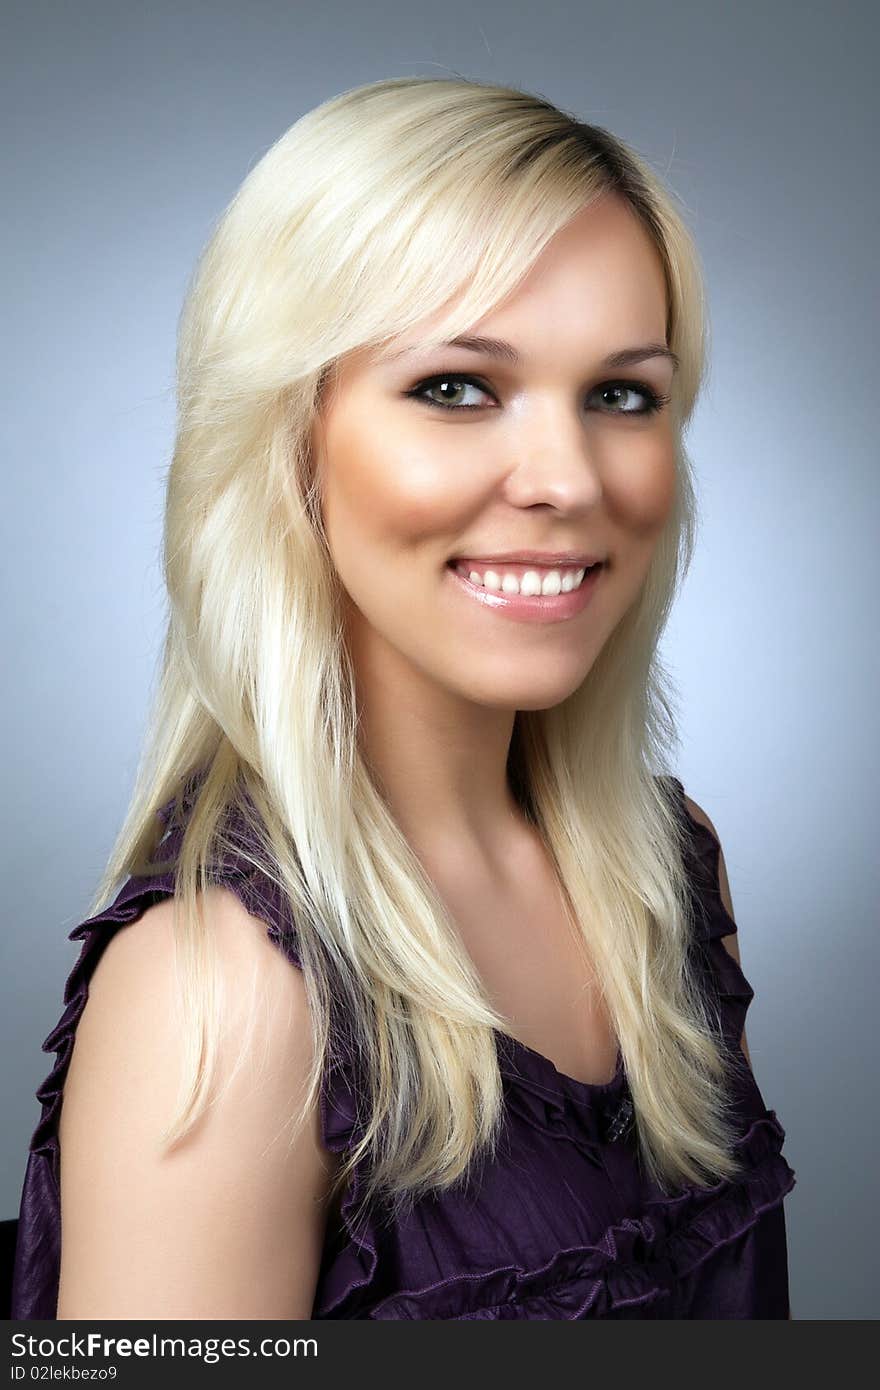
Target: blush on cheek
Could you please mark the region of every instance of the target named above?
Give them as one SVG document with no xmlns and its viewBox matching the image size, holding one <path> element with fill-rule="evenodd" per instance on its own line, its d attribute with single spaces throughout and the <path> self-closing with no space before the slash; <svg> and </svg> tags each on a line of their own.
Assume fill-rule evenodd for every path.
<svg viewBox="0 0 880 1390">
<path fill-rule="evenodd" d="M 384 528 L 405 548 L 442 543 L 442 539 L 461 531 L 473 508 L 468 506 L 467 495 L 462 489 L 449 486 L 434 489 L 420 488 L 407 483 L 391 489 L 384 489 L 379 497 L 375 494 L 367 505 L 375 519 L 380 519 Z"/>
<path fill-rule="evenodd" d="M 657 472 L 653 477 L 650 485 L 646 490 L 645 506 L 650 515 L 654 517 L 659 524 L 666 520 L 674 501 L 676 485 L 676 474 L 674 466 L 670 466 Z"/>
<path fill-rule="evenodd" d="M 676 471 L 674 458 L 670 456 L 642 460 L 639 466 L 618 470 L 614 487 L 614 509 L 623 521 L 639 529 L 650 529 L 662 525 L 668 516 L 674 501 L 676 485 Z"/>
<path fill-rule="evenodd" d="M 458 530 L 470 504 L 472 483 L 462 478 L 461 462 L 443 469 L 439 468 L 436 459 L 429 465 L 418 457 L 407 456 L 406 460 L 394 470 L 393 485 L 385 489 L 384 498 L 388 516 L 393 517 L 400 532 L 414 544 L 432 540 L 450 530 Z"/>
</svg>

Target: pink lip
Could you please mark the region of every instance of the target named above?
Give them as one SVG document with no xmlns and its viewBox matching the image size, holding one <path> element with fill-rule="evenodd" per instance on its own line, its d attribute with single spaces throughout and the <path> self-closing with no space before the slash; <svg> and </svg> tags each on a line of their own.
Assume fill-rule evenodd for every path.
<svg viewBox="0 0 880 1390">
<path fill-rule="evenodd" d="M 502 563 L 531 564 L 547 567 L 562 565 L 569 565 L 589 567 L 602 561 L 602 557 L 576 552 L 554 553 L 525 550 L 518 552 L 511 552 L 493 555 L 483 555 L 463 554 L 455 557 L 449 563 L 473 562 L 477 564 Z"/>
<path fill-rule="evenodd" d="M 520 622 L 558 622 L 574 617 L 586 607 L 604 570 L 604 565 L 598 565 L 592 572 L 586 575 L 577 589 L 556 595 L 525 596 L 520 594 L 509 594 L 484 588 L 459 574 L 455 568 L 447 566 L 448 573 L 465 594 L 501 616 Z"/>
</svg>

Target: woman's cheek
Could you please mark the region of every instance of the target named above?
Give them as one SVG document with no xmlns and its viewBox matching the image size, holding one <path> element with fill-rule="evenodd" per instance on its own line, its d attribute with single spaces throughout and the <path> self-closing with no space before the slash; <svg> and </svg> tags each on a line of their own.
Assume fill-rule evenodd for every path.
<svg viewBox="0 0 880 1390">
<path fill-rule="evenodd" d="M 633 453 L 625 460 L 615 465 L 606 479 L 606 498 L 621 523 L 637 530 L 649 532 L 662 526 L 669 514 L 675 498 L 676 472 L 674 452 L 670 447 L 645 449 L 639 453 Z"/>
<path fill-rule="evenodd" d="M 416 449 L 395 451 L 393 467 L 384 466 L 376 480 L 374 499 L 379 497 L 387 519 L 399 533 L 401 539 L 414 543 L 435 538 L 450 528 L 456 532 L 481 496 L 478 470 L 465 464 L 461 454 L 446 459 L 435 450 L 429 455 Z"/>
</svg>

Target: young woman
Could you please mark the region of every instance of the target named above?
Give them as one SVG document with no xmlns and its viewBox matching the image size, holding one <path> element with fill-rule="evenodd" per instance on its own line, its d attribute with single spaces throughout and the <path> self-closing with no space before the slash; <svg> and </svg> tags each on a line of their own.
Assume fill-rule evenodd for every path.
<svg viewBox="0 0 880 1390">
<path fill-rule="evenodd" d="M 743 1023 L 753 992 L 740 968 L 724 861 L 711 821 L 664 768 L 676 735 L 657 644 L 694 544 L 695 502 L 684 438 L 704 370 L 703 302 L 697 253 L 671 198 L 645 162 L 614 137 L 527 93 L 460 79 L 380 81 L 345 93 L 298 120 L 244 181 L 202 255 L 180 325 L 178 434 L 168 483 L 164 559 L 171 606 L 162 680 L 133 800 L 90 915 L 72 934 L 83 946 L 67 987 L 23 1190 L 13 1309 L 14 1318 L 784 1318 L 789 1316 L 784 1200 L 795 1178 L 781 1152 L 784 1131 L 751 1075 Z"/>
</svg>

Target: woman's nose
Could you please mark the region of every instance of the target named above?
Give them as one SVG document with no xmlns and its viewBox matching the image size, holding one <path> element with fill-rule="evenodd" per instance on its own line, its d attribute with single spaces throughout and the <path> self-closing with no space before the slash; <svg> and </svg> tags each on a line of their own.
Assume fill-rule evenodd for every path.
<svg viewBox="0 0 880 1390">
<path fill-rule="evenodd" d="M 513 464 L 507 477 L 508 496 L 522 505 L 546 502 L 561 508 L 595 505 L 602 495 L 602 479 L 598 455 L 599 445 L 584 428 L 582 419 L 569 418 L 567 411 L 548 409 L 518 433 Z"/>
</svg>

